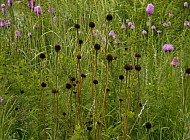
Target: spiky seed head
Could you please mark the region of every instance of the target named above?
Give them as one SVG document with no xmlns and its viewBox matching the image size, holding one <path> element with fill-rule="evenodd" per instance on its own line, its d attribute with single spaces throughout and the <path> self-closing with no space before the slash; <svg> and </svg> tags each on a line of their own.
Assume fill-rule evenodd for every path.
<svg viewBox="0 0 190 140">
<path fill-rule="evenodd" d="M 55 46 L 55 51 L 57 52 L 61 50 L 61 46 L 57 44 Z"/>
<path fill-rule="evenodd" d="M 90 22 L 89 25 L 90 28 L 94 28 L 95 27 L 95 23 L 94 22 Z"/>
<path fill-rule="evenodd" d="M 135 70 L 140 71 L 141 70 L 141 66 L 138 64 L 136 65 L 135 66 Z"/>
<path fill-rule="evenodd" d="M 66 83 L 66 87 L 67 89 L 71 89 L 72 87 L 73 86 L 69 83 Z"/>
<path fill-rule="evenodd" d="M 132 64 L 126 64 L 124 67 L 126 71 L 129 71 L 133 69 Z"/>
<path fill-rule="evenodd" d="M 109 22 L 110 21 L 113 19 L 113 16 L 110 14 L 107 14 L 106 18 Z"/>
</svg>

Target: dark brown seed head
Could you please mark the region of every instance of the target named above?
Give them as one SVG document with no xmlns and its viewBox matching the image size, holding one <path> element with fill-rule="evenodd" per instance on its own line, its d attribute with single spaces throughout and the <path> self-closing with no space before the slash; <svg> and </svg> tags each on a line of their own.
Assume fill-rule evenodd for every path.
<svg viewBox="0 0 190 140">
<path fill-rule="evenodd" d="M 148 130 L 149 129 L 151 128 L 151 123 L 149 122 L 147 122 L 145 126 Z"/>
<path fill-rule="evenodd" d="M 120 98 L 119 101 L 122 102 L 124 100 Z"/>
<path fill-rule="evenodd" d="M 66 87 L 67 89 L 71 89 L 72 87 L 73 86 L 69 83 L 66 83 Z"/>
<path fill-rule="evenodd" d="M 84 42 L 81 40 L 78 41 L 79 45 L 80 45 Z"/>
<path fill-rule="evenodd" d="M 77 94 L 77 92 L 75 91 L 72 92 L 75 94 Z"/>
<path fill-rule="evenodd" d="M 188 74 L 189 76 L 190 72 L 190 67 L 186 69 L 186 74 Z"/>
<path fill-rule="evenodd" d="M 79 24 L 75 24 L 74 26 L 77 30 L 78 28 L 79 30 L 80 26 Z"/>
<path fill-rule="evenodd" d="M 119 75 L 119 79 L 122 80 L 124 79 L 124 76 L 123 75 Z"/>
<path fill-rule="evenodd" d="M 66 112 L 63 112 L 63 116 L 66 116 Z"/>
<path fill-rule="evenodd" d="M 126 71 L 129 71 L 133 69 L 132 64 L 126 64 L 124 67 Z"/>
<path fill-rule="evenodd" d="M 76 87 L 76 85 L 77 84 L 73 83 L 73 87 Z"/>
<path fill-rule="evenodd" d="M 81 60 L 79 59 L 81 59 L 81 55 L 79 54 L 77 55 L 77 59 Z"/>
<path fill-rule="evenodd" d="M 90 127 L 89 125 L 87 128 L 88 131 L 91 131 L 92 129 L 91 125 Z"/>
<path fill-rule="evenodd" d="M 53 94 L 58 93 L 58 90 L 54 88 L 52 89 L 52 93 L 55 93 Z"/>
<path fill-rule="evenodd" d="M 139 103 L 139 106 L 142 107 L 142 103 Z"/>
<path fill-rule="evenodd" d="M 140 53 L 136 53 L 135 56 L 135 57 L 140 58 L 141 57 Z"/>
<path fill-rule="evenodd" d="M 108 88 L 105 90 L 108 92 L 111 90 Z"/>
<path fill-rule="evenodd" d="M 86 75 L 85 74 L 81 74 L 82 79 L 83 78 L 86 78 Z"/>
<path fill-rule="evenodd" d="M 101 125 L 101 122 L 99 121 L 96 123 L 99 125 Z"/>
<path fill-rule="evenodd" d="M 108 62 L 112 62 L 110 61 L 114 60 L 114 57 L 110 54 L 109 53 L 106 57 L 106 60 L 107 58 Z"/>
<path fill-rule="evenodd" d="M 72 81 L 72 82 L 76 80 L 75 77 L 71 76 L 69 76 L 70 81 Z"/>
<path fill-rule="evenodd" d="M 94 85 L 95 84 L 98 84 L 98 80 L 93 80 Z"/>
<path fill-rule="evenodd" d="M 59 45 L 55 45 L 55 51 L 57 52 L 61 50 L 61 46 Z"/>
<path fill-rule="evenodd" d="M 114 18 L 113 17 L 111 14 L 108 14 L 106 17 L 107 20 L 110 21 Z"/>
<path fill-rule="evenodd" d="M 90 22 L 89 25 L 90 28 L 94 28 L 95 27 L 95 23 L 94 22 Z"/>
<path fill-rule="evenodd" d="M 20 93 L 23 94 L 24 92 L 24 90 L 20 90 Z"/>
<path fill-rule="evenodd" d="M 141 70 L 141 66 L 138 64 L 136 65 L 135 66 L 135 70 L 140 71 Z"/>
<path fill-rule="evenodd" d="M 44 82 L 42 82 L 41 85 L 42 87 L 46 87 L 46 83 Z"/>
<path fill-rule="evenodd" d="M 94 47 L 95 50 L 99 50 L 100 49 L 100 45 L 99 44 L 95 44 Z"/>
<path fill-rule="evenodd" d="M 46 58 L 45 57 L 45 54 L 44 53 L 40 53 L 40 56 L 38 56 L 42 59 Z"/>
</svg>

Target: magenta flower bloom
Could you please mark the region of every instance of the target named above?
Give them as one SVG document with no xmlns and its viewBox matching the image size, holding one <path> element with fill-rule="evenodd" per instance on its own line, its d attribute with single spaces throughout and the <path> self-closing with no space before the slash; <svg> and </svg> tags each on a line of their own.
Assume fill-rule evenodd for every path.
<svg viewBox="0 0 190 140">
<path fill-rule="evenodd" d="M 146 12 L 150 17 L 154 12 L 154 6 L 152 4 L 148 4 L 146 8 Z"/>
<path fill-rule="evenodd" d="M 129 23 L 131 21 L 128 19 L 126 19 L 126 23 Z"/>
<path fill-rule="evenodd" d="M 165 21 L 163 24 L 164 27 L 167 27 L 168 25 Z"/>
<path fill-rule="evenodd" d="M 3 20 L 1 21 L 0 22 L 0 27 L 5 27 L 6 26 L 6 22 Z"/>
<path fill-rule="evenodd" d="M 136 26 L 132 25 L 130 26 L 131 30 L 134 30 L 136 28 L 134 27 Z"/>
<path fill-rule="evenodd" d="M 12 23 L 11 19 L 10 21 L 9 19 L 6 23 L 7 26 L 10 27 Z"/>
<path fill-rule="evenodd" d="M 38 14 L 38 15 L 42 15 L 42 10 L 40 6 L 35 6 L 34 8 L 34 12 Z"/>
<path fill-rule="evenodd" d="M 175 67 L 179 66 L 179 64 L 178 57 L 174 57 L 171 63 L 172 66 L 177 66 Z"/>
<path fill-rule="evenodd" d="M 132 22 L 128 22 L 128 26 L 131 27 L 132 26 Z"/>
<path fill-rule="evenodd" d="M 1 4 L 2 12 L 4 15 L 6 12 L 6 8 L 5 4 Z"/>
<path fill-rule="evenodd" d="M 166 52 L 170 52 L 174 50 L 174 48 L 172 44 L 166 44 L 163 46 L 163 50 Z"/>
<path fill-rule="evenodd" d="M 13 4 L 13 0 L 8 0 L 8 6 L 12 6 Z"/>
<path fill-rule="evenodd" d="M 28 32 L 28 37 L 31 37 L 32 35 L 32 33 L 30 32 Z"/>
<path fill-rule="evenodd" d="M 115 37 L 115 33 L 112 29 L 109 33 L 110 38 L 111 37 Z"/>
<path fill-rule="evenodd" d="M 186 21 L 185 20 L 184 25 L 185 27 L 189 27 L 190 26 L 190 22 Z"/>
<path fill-rule="evenodd" d="M 53 18 L 54 23 L 57 23 L 58 22 L 58 18 L 56 17 Z"/>
<path fill-rule="evenodd" d="M 147 35 L 147 31 L 145 30 L 143 30 L 142 33 L 142 35 Z"/>
<path fill-rule="evenodd" d="M 184 2 L 184 8 L 188 8 L 188 2 Z"/>
<path fill-rule="evenodd" d="M 121 28 L 124 29 L 126 29 L 126 25 L 124 24 L 122 24 Z"/>
<path fill-rule="evenodd" d="M 55 8 L 49 7 L 48 8 L 48 13 L 54 13 L 55 10 L 53 9 Z"/>
<path fill-rule="evenodd" d="M 34 9 L 35 5 L 35 0 L 28 0 L 28 4 L 30 9 Z"/>
<path fill-rule="evenodd" d="M 163 32 L 161 30 L 157 30 L 157 34 L 159 35 Z"/>
<path fill-rule="evenodd" d="M 17 30 L 15 32 L 15 36 L 18 37 L 22 36 L 21 35 L 21 32 Z"/>
<path fill-rule="evenodd" d="M 156 26 L 152 25 L 154 26 L 151 26 L 152 31 L 153 30 L 156 30 Z"/>
</svg>

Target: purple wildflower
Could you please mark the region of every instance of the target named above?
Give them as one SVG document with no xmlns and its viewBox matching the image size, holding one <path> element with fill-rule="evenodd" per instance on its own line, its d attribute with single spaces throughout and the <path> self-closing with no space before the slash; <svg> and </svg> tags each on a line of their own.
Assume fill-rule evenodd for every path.
<svg viewBox="0 0 190 140">
<path fill-rule="evenodd" d="M 1 21 L 0 22 L 0 27 L 5 27 L 6 26 L 6 22 L 3 20 Z"/>
<path fill-rule="evenodd" d="M 21 35 L 21 32 L 17 30 L 15 32 L 15 36 L 18 37 L 22 36 Z"/>
<path fill-rule="evenodd" d="M 163 24 L 164 27 L 167 27 L 168 25 L 165 21 Z"/>
<path fill-rule="evenodd" d="M 157 34 L 159 35 L 163 32 L 161 30 L 157 30 Z"/>
<path fill-rule="evenodd" d="M 57 23 L 58 22 L 58 18 L 56 17 L 53 18 L 54 23 Z"/>
<path fill-rule="evenodd" d="M 190 22 L 186 21 L 185 20 L 184 25 L 185 27 L 189 27 L 190 26 Z"/>
<path fill-rule="evenodd" d="M 0 103 L 2 103 L 4 99 L 0 96 Z"/>
<path fill-rule="evenodd" d="M 147 35 L 147 31 L 145 30 L 143 30 L 142 33 L 142 35 Z"/>
<path fill-rule="evenodd" d="M 136 28 L 134 27 L 136 26 L 132 25 L 129 27 L 133 30 Z"/>
<path fill-rule="evenodd" d="M 174 50 L 174 48 L 172 44 L 166 44 L 163 46 L 163 50 L 166 52 L 170 52 Z"/>
<path fill-rule="evenodd" d="M 6 12 L 6 8 L 5 4 L 1 4 L 2 12 L 4 15 Z"/>
<path fill-rule="evenodd" d="M 152 26 L 151 27 L 152 30 L 156 30 L 156 26 L 154 25 Z"/>
<path fill-rule="evenodd" d="M 179 64 L 178 57 L 174 57 L 171 63 L 172 66 L 176 66 L 176 68 Z"/>
<path fill-rule="evenodd" d="M 188 8 L 188 2 L 184 2 L 184 8 Z"/>
<path fill-rule="evenodd" d="M 28 0 L 28 4 L 30 9 L 34 9 L 35 5 L 35 0 Z"/>
<path fill-rule="evenodd" d="M 13 0 L 8 0 L 8 6 L 12 6 L 13 4 Z"/>
<path fill-rule="evenodd" d="M 126 29 L 126 25 L 124 24 L 122 24 L 121 28 L 124 29 Z"/>
<path fill-rule="evenodd" d="M 42 8 L 40 6 L 36 6 L 35 8 L 34 6 L 34 12 L 38 14 L 38 15 L 42 15 Z"/>
<path fill-rule="evenodd" d="M 10 27 L 12 23 L 11 19 L 10 21 L 9 19 L 6 23 L 7 26 Z"/>
<path fill-rule="evenodd" d="M 54 13 L 55 10 L 53 9 L 55 8 L 49 7 L 48 8 L 48 12 L 50 13 Z"/>
<path fill-rule="evenodd" d="M 110 38 L 111 37 L 114 37 L 115 35 L 115 33 L 112 29 L 109 33 Z"/>
<path fill-rule="evenodd" d="M 30 32 L 28 32 L 28 37 L 31 37 L 32 35 L 32 33 Z"/>
<path fill-rule="evenodd" d="M 126 23 L 129 23 L 131 21 L 128 19 L 126 19 Z"/>
<path fill-rule="evenodd" d="M 154 12 L 154 6 L 152 4 L 148 4 L 146 8 L 146 12 L 150 17 Z"/>
<path fill-rule="evenodd" d="M 132 22 L 128 22 L 128 26 L 131 27 L 132 26 Z"/>
</svg>

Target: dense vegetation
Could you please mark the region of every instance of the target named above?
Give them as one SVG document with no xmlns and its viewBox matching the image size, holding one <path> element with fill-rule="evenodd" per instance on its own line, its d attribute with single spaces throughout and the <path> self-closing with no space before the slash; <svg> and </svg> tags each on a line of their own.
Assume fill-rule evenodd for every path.
<svg viewBox="0 0 190 140">
<path fill-rule="evenodd" d="M 0 140 L 39 140 L 44 139 L 61 140 L 65 139 L 78 140 L 112 140 L 123 140 L 127 139 L 138 140 L 186 140 L 190 139 L 190 108 L 189 109 L 190 66 L 189 55 L 190 57 L 189 16 L 190 10 L 187 2 L 180 0 L 167 0 L 163 1 L 151 0 L 134 0 L 130 1 L 124 0 L 38 0 L 5 1 L 1 1 L 0 28 L 0 87 L 1 91 L 0 96 Z"/>
</svg>

